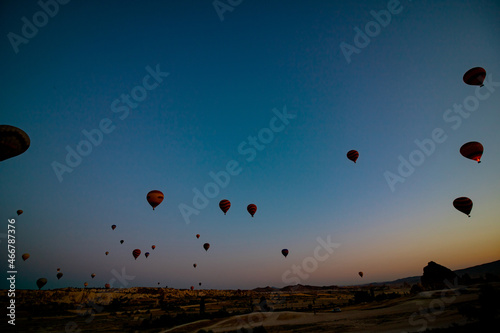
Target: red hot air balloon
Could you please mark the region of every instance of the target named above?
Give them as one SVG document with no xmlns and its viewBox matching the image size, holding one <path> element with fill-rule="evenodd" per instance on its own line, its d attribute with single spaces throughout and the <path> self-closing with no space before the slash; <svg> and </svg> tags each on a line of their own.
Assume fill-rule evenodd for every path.
<svg viewBox="0 0 500 333">
<path fill-rule="evenodd" d="M 110 288 L 110 284 L 108 283 L 106 283 L 105 286 L 106 289 L 109 289 Z"/>
<path fill-rule="evenodd" d="M 134 252 L 132 253 L 135 259 L 135 260 L 140 256 L 141 252 L 141 250 L 140 249 L 136 249 L 132 251 Z"/>
<path fill-rule="evenodd" d="M 464 74 L 463 79 L 464 82 L 469 85 L 476 85 L 482 87 L 483 85 L 484 80 L 486 76 L 486 72 L 484 68 L 478 67 L 476 67 L 469 70 Z"/>
<path fill-rule="evenodd" d="M 210 247 L 210 244 L 209 243 L 205 243 L 203 246 L 203 247 L 207 252 Z"/>
<path fill-rule="evenodd" d="M 28 135 L 22 130 L 16 127 L 8 125 L 0 125 L 0 162 L 5 160 L 19 155 L 25 152 L 29 148 L 30 144 L 30 139 Z"/>
<path fill-rule="evenodd" d="M 466 197 L 459 197 L 453 201 L 453 205 L 456 209 L 470 217 L 470 213 L 472 209 L 473 205 L 473 204 L 472 200 Z"/>
<path fill-rule="evenodd" d="M 481 143 L 472 141 L 474 142 L 469 142 L 464 144 L 460 149 L 460 153 L 465 157 L 472 160 L 477 161 L 478 163 L 482 162 L 480 160 L 482 156 L 484 148 L 483 147 Z"/>
<path fill-rule="evenodd" d="M 95 273 L 92 273 L 91 276 L 92 280 L 96 275 Z"/>
<path fill-rule="evenodd" d="M 354 150 L 350 150 L 347 154 L 347 158 L 355 163 L 356 163 L 357 159 L 358 159 L 359 155 L 358 151 Z"/>
<path fill-rule="evenodd" d="M 282 249 L 281 254 L 282 252 L 282 255 L 286 258 L 289 253 L 289 250 L 287 249 Z"/>
<path fill-rule="evenodd" d="M 45 278 L 40 278 L 36 281 L 37 287 L 38 285 L 39 290 L 47 283 L 47 279 Z"/>
<path fill-rule="evenodd" d="M 113 225 L 111 226 L 112 230 L 115 230 L 116 226 L 117 225 Z"/>
<path fill-rule="evenodd" d="M 152 190 L 154 191 L 150 191 L 147 195 L 147 200 L 149 203 L 153 208 L 153 210 L 163 201 L 164 197 L 163 193 L 162 192 L 157 190 Z"/>
<path fill-rule="evenodd" d="M 230 201 L 226 199 L 224 199 L 220 201 L 219 205 L 220 209 L 224 212 L 224 215 L 226 215 L 226 213 L 229 209 L 231 205 Z"/>
<path fill-rule="evenodd" d="M 257 206 L 254 204 L 249 204 L 247 207 L 247 211 L 249 212 L 252 217 L 253 217 L 257 210 Z"/>
<path fill-rule="evenodd" d="M 63 275 L 63 273 L 59 272 L 58 274 L 57 272 L 57 276 L 56 274 L 58 281 Z"/>
<path fill-rule="evenodd" d="M 360 277 L 363 277 L 364 273 L 363 275 L 363 272 L 360 272 L 358 273 Z"/>
<path fill-rule="evenodd" d="M 198 240 L 200 238 L 200 234 L 197 234 L 196 237 Z"/>
<path fill-rule="evenodd" d="M 108 255 L 109 253 L 109 251 L 106 251 L 105 254 Z"/>
<path fill-rule="evenodd" d="M 23 210 L 17 210 L 17 214 L 18 216 L 22 214 L 23 212 Z"/>
<path fill-rule="evenodd" d="M 29 253 L 24 253 L 22 256 L 23 261 L 25 261 L 30 257 Z"/>
<path fill-rule="evenodd" d="M 194 286 L 191 286 L 190 289 L 193 290 L 194 290 Z"/>
<path fill-rule="evenodd" d="M 86 281 L 84 284 L 85 289 L 88 285 L 88 283 Z"/>
<path fill-rule="evenodd" d="M 147 253 L 146 251 L 145 256 L 147 259 L 150 253 L 148 252 Z"/>
<path fill-rule="evenodd" d="M 155 245 L 152 245 L 152 246 L 153 251 L 156 247 Z"/>
</svg>

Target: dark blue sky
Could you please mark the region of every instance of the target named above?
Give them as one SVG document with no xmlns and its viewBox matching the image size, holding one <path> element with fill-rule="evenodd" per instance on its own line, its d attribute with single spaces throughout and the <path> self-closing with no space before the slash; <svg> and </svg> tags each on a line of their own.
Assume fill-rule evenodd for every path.
<svg viewBox="0 0 500 333">
<path fill-rule="evenodd" d="M 247 1 L 217 2 L 219 14 L 211 1 L 75 1 L 48 7 L 49 15 L 35 2 L 3 1 L 0 9 L 1 54 L 0 123 L 20 127 L 31 137 L 31 146 L 25 154 L 0 163 L 1 190 L 0 209 L 5 238 L 8 218 L 16 217 L 17 288 L 34 288 L 37 277 L 48 277 L 47 288 L 84 285 L 101 286 L 115 278 L 115 287 L 167 285 L 182 289 L 202 282 L 205 288 L 248 288 L 296 283 L 322 285 L 381 281 L 419 274 L 430 259 L 454 269 L 499 259 L 499 142 L 500 68 L 500 4 L 495 1 L 363 1 L 352 3 L 337 1 Z M 486 148 L 481 165 L 461 157 L 459 147 L 469 141 L 481 141 Z M 479 90 L 462 82 L 463 73 L 476 65 L 487 69 L 487 85 Z M 452 207 L 454 198 L 468 196 L 475 202 L 471 219 Z M 165 201 L 152 212 L 145 195 L 154 189 L 164 192 Z M 233 204 L 225 217 L 217 205 L 222 198 Z M 345 157 L 351 148 L 361 153 L 356 165 Z M 134 260 L 132 250 L 138 248 L 152 255 Z M 119 282 L 115 275 L 123 270 L 134 279 Z M 259 207 L 253 219 L 245 209 L 251 202 Z M 315 250 L 330 238 L 336 248 Z M 25 263 L 19 258 L 23 252 L 32 255 Z M 55 278 L 57 267 L 65 274 L 61 280 Z M 291 250 L 287 259 L 280 254 L 283 248 Z M 201 247 L 206 241 L 212 245 L 208 253 Z M 402 159 L 416 165 L 402 167 Z M 25 214 L 15 217 L 16 209 L 23 209 Z M 219 174 L 219 185 L 210 174 Z M 366 272 L 362 281 L 356 273 Z"/>
</svg>

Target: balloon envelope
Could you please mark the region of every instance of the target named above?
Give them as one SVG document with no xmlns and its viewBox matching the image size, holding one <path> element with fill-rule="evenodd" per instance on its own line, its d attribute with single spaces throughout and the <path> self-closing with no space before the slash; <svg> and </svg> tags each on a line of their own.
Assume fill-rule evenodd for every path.
<svg viewBox="0 0 500 333">
<path fill-rule="evenodd" d="M 47 283 L 47 279 L 45 278 L 40 278 L 36 281 L 37 287 L 38 285 L 39 290 Z"/>
<path fill-rule="evenodd" d="M 463 77 L 463 80 L 466 84 L 471 85 L 477 85 L 482 87 L 483 85 L 484 80 L 486 76 L 486 72 L 484 68 L 478 67 L 474 67 L 466 72 Z"/>
<path fill-rule="evenodd" d="M 123 244 L 124 240 L 120 240 L 120 243 Z"/>
<path fill-rule="evenodd" d="M 358 151 L 354 150 L 350 150 L 347 154 L 347 158 L 355 163 L 356 163 L 357 158 L 358 160 L 359 155 Z"/>
<path fill-rule="evenodd" d="M 109 289 L 110 288 L 110 284 L 108 283 L 106 283 L 105 286 L 106 289 Z"/>
<path fill-rule="evenodd" d="M 17 214 L 18 216 L 22 214 L 23 212 L 23 210 L 17 210 Z"/>
<path fill-rule="evenodd" d="M 194 290 L 194 286 L 191 286 L 190 289 L 193 290 Z"/>
<path fill-rule="evenodd" d="M 473 204 L 472 200 L 466 197 L 459 197 L 453 201 L 453 205 L 456 209 L 470 217 L 470 213 L 472 209 L 473 205 Z"/>
<path fill-rule="evenodd" d="M 147 195 L 147 200 L 149 203 L 153 208 L 153 210 L 163 201 L 164 197 L 163 193 L 161 191 L 155 190 L 151 190 Z"/>
<path fill-rule="evenodd" d="M 364 273 L 363 275 L 363 272 L 360 272 L 358 273 L 360 277 L 363 277 Z"/>
<path fill-rule="evenodd" d="M 106 251 L 105 254 L 108 255 L 109 253 L 109 251 Z"/>
<path fill-rule="evenodd" d="M 152 246 L 153 251 L 156 247 L 155 245 L 152 245 Z"/>
<path fill-rule="evenodd" d="M 135 259 L 136 260 L 139 256 L 141 253 L 140 249 L 134 249 L 132 253 Z"/>
<path fill-rule="evenodd" d="M 253 217 L 257 210 L 257 206 L 254 204 L 249 204 L 247 207 L 247 211 L 249 212 L 252 217 Z"/>
<path fill-rule="evenodd" d="M 116 226 L 117 225 L 113 225 L 111 226 L 112 230 L 115 230 Z"/>
<path fill-rule="evenodd" d="M 465 157 L 472 160 L 477 161 L 478 163 L 482 162 L 480 160 L 482 156 L 484 149 L 483 145 L 482 144 L 478 142 L 473 141 L 471 142 L 465 143 L 460 149 L 460 153 Z"/>
<path fill-rule="evenodd" d="M 88 285 L 88 283 L 86 281 L 84 284 L 84 287 L 87 287 Z"/>
<path fill-rule="evenodd" d="M 30 144 L 30 139 L 28 135 L 22 130 L 16 127 L 8 125 L 0 125 L 0 162 L 5 160 L 19 155 L 25 152 L 29 148 Z"/>
<path fill-rule="evenodd" d="M 150 253 L 148 252 L 146 252 L 145 255 L 146 259 L 148 257 Z"/>
<path fill-rule="evenodd" d="M 226 213 L 229 209 L 231 205 L 230 201 L 226 199 L 224 199 L 220 201 L 219 205 L 220 209 L 224 212 L 224 215 L 226 215 Z"/>
<path fill-rule="evenodd" d="M 196 237 L 197 238 L 199 239 L 200 238 L 200 234 L 197 234 Z"/>
<path fill-rule="evenodd" d="M 59 272 L 58 274 L 57 272 L 57 276 L 56 274 L 58 281 L 63 275 L 63 273 Z"/>
<path fill-rule="evenodd" d="M 96 275 L 95 273 L 92 273 L 91 276 L 92 280 Z"/>
<path fill-rule="evenodd" d="M 195 264 L 194 262 L 193 267 L 196 268 L 197 266 L 196 262 Z"/>
<path fill-rule="evenodd" d="M 287 249 L 282 249 L 282 251 L 281 252 L 284 257 L 287 257 L 288 253 L 289 255 L 289 250 Z"/>
<path fill-rule="evenodd" d="M 203 246 L 203 247 L 207 252 L 210 247 L 210 244 L 209 243 L 205 243 Z"/>
<path fill-rule="evenodd" d="M 29 253 L 24 253 L 22 256 L 23 261 L 25 261 L 30 257 Z"/>
</svg>

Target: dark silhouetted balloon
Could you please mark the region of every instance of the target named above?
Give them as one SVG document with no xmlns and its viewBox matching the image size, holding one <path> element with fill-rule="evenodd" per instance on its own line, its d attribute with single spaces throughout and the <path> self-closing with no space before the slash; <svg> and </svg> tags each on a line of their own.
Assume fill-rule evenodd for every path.
<svg viewBox="0 0 500 333">
<path fill-rule="evenodd" d="M 60 272 L 60 268 L 57 268 L 57 272 Z"/>
<path fill-rule="evenodd" d="M 163 193 L 162 192 L 157 190 L 152 190 L 154 191 L 150 191 L 147 195 L 147 200 L 149 203 L 153 208 L 153 210 L 163 201 L 164 197 Z"/>
<path fill-rule="evenodd" d="M 106 289 L 109 289 L 110 288 L 110 284 L 108 283 L 106 283 L 105 286 Z"/>
<path fill-rule="evenodd" d="M 57 272 L 57 276 L 56 274 L 58 281 L 63 275 L 63 273 L 59 272 L 58 274 Z"/>
<path fill-rule="evenodd" d="M 472 209 L 473 205 L 473 204 L 472 200 L 466 197 L 459 197 L 453 201 L 453 205 L 456 209 L 470 217 L 470 213 Z"/>
<path fill-rule="evenodd" d="M 39 290 L 47 283 L 47 279 L 45 278 L 40 278 L 36 281 L 37 287 L 38 285 Z"/>
<path fill-rule="evenodd" d="M 194 290 L 194 286 L 191 286 L 190 289 L 193 290 Z"/>
<path fill-rule="evenodd" d="M 112 230 L 115 230 L 116 226 L 117 225 L 113 225 L 111 226 Z"/>
<path fill-rule="evenodd" d="M 231 205 L 230 201 L 226 199 L 224 199 L 220 201 L 219 206 L 220 208 L 224 213 L 225 216 L 226 214 L 229 209 Z"/>
<path fill-rule="evenodd" d="M 124 242 L 124 240 L 120 240 L 120 243 L 123 244 Z"/>
<path fill-rule="evenodd" d="M 464 144 L 460 149 L 460 153 L 465 157 L 472 160 L 477 161 L 478 163 L 482 162 L 480 160 L 482 156 L 484 149 L 482 144 L 478 142 L 472 141 L 474 142 L 469 142 Z"/>
<path fill-rule="evenodd" d="M 464 74 L 463 79 L 464 82 L 469 85 L 476 85 L 482 87 L 483 85 L 484 80 L 486 76 L 486 72 L 484 68 L 478 67 L 476 67 L 469 70 Z"/>
<path fill-rule="evenodd" d="M 135 259 L 135 260 L 140 256 L 141 252 L 141 250 L 139 249 L 134 249 L 132 253 Z"/>
<path fill-rule="evenodd" d="M 347 158 L 355 163 L 356 163 L 357 159 L 358 159 L 359 155 L 358 151 L 354 150 L 350 150 L 347 154 Z"/>
<path fill-rule="evenodd" d="M 193 267 L 196 268 L 197 266 L 196 262 L 195 264 L 194 262 Z"/>
<path fill-rule="evenodd" d="M 200 234 L 197 234 L 196 237 L 197 238 L 199 239 L 200 238 Z"/>
<path fill-rule="evenodd" d="M 30 257 L 29 253 L 24 253 L 22 256 L 23 261 L 25 261 Z"/>
<path fill-rule="evenodd" d="M 109 253 L 109 251 L 106 251 L 105 254 L 108 255 Z"/>
<path fill-rule="evenodd" d="M 17 214 L 18 216 L 22 214 L 23 212 L 23 210 L 17 210 Z"/>
<path fill-rule="evenodd" d="M 364 273 L 363 275 L 363 272 L 360 272 L 358 273 L 360 277 L 363 277 Z"/>
<path fill-rule="evenodd" d="M 152 245 L 152 246 L 153 251 L 156 247 L 155 245 Z"/>
<path fill-rule="evenodd" d="M 249 212 L 252 217 L 253 217 L 257 210 L 257 206 L 254 204 L 249 204 L 247 207 L 247 211 Z"/>
<path fill-rule="evenodd" d="M 95 273 L 92 273 L 91 276 L 92 280 L 96 275 Z"/>
<path fill-rule="evenodd" d="M 145 256 L 147 259 L 150 253 L 148 252 L 147 253 L 146 251 Z"/>
<path fill-rule="evenodd" d="M 209 243 L 205 243 L 203 246 L 203 247 L 207 252 L 210 247 L 210 244 Z"/>
<path fill-rule="evenodd" d="M 281 253 L 282 253 L 284 257 L 287 257 L 288 253 L 289 255 L 289 250 L 287 249 L 282 249 Z"/>
<path fill-rule="evenodd" d="M 22 130 L 16 127 L 8 125 L 0 125 L 0 162 L 5 160 L 19 155 L 25 152 L 29 148 L 30 144 L 30 139 L 28 135 Z"/>
</svg>

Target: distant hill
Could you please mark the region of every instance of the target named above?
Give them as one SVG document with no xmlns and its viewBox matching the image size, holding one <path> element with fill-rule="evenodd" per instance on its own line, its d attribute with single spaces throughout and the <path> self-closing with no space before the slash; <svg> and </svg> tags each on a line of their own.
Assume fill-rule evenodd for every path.
<svg viewBox="0 0 500 333">
<path fill-rule="evenodd" d="M 463 269 L 456 270 L 453 272 L 460 277 L 465 274 L 467 274 L 472 278 L 477 278 L 483 276 L 487 273 L 500 276 L 500 260 L 498 260 L 493 262 L 470 267 Z M 280 288 L 272 287 L 256 288 L 251 291 L 260 292 L 287 291 L 308 291 L 329 290 L 343 288 L 335 285 L 329 286 L 314 286 L 297 284 L 299 285 L 291 285 Z M 399 286 L 406 283 L 412 285 L 420 282 L 421 275 L 403 278 L 391 281 L 371 283 L 362 285 L 359 286 L 379 286 L 383 285 L 392 286 Z"/>
</svg>

